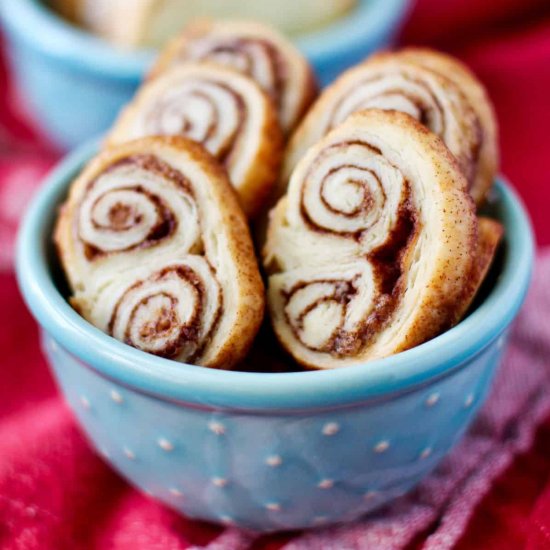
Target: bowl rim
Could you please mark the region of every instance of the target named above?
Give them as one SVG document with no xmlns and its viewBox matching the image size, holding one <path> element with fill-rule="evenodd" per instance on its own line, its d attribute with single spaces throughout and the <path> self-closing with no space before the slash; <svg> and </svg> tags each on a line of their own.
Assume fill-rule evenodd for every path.
<svg viewBox="0 0 550 550">
<path fill-rule="evenodd" d="M 55 208 L 65 196 L 69 184 L 85 162 L 97 151 L 98 145 L 95 140 L 71 154 L 50 174 L 28 208 L 20 229 L 17 242 L 16 269 L 20 289 L 30 310 L 43 329 L 68 352 L 100 374 L 134 390 L 164 399 L 180 401 L 201 406 L 260 411 L 334 407 L 387 397 L 396 393 L 411 391 L 421 385 L 426 385 L 466 365 L 498 339 L 516 316 L 524 300 L 530 281 L 534 255 L 533 234 L 528 216 L 517 194 L 501 178 L 496 182 L 495 193 L 500 195 L 507 248 L 502 270 L 494 288 L 480 306 L 459 324 L 443 334 L 417 347 L 393 356 L 361 365 L 332 370 L 284 373 L 257 373 L 217 370 L 180 363 L 148 354 L 115 340 L 87 322 L 73 310 L 54 285 L 47 261 L 45 235 L 50 233 Z"/>
<path fill-rule="evenodd" d="M 122 81 L 141 79 L 145 69 L 154 59 L 153 52 L 146 50 L 131 52 L 116 48 L 100 38 L 66 21 L 45 5 L 42 0 L 0 0 L 0 19 L 10 33 L 41 54 L 61 62 L 75 71 L 102 74 Z"/>
<path fill-rule="evenodd" d="M 154 61 L 155 51 L 149 49 L 130 51 L 115 47 L 104 40 L 67 22 L 38 0 L 1 0 L 0 5 L 0 15 L 9 30 L 36 50 L 68 65 L 75 70 L 109 75 L 121 80 L 132 79 L 141 79 L 145 70 Z M 313 64 L 331 61 L 345 57 L 351 52 L 362 48 L 365 43 L 395 31 L 410 7 L 409 0 L 359 0 L 357 7 L 337 20 L 320 29 L 310 31 L 291 38 Z"/>
</svg>

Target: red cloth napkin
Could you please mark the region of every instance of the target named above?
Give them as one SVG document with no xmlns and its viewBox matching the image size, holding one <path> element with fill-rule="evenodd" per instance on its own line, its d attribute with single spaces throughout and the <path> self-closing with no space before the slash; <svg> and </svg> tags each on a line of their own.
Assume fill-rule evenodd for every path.
<svg viewBox="0 0 550 550">
<path fill-rule="evenodd" d="M 177 550 L 187 548 L 273 550 L 283 547 L 297 549 L 444 549 L 533 550 L 550 549 L 550 394 L 550 326 L 547 321 L 550 310 L 550 254 L 541 253 L 532 293 L 515 331 L 513 341 L 490 400 L 472 430 L 442 468 L 416 491 L 379 515 L 348 526 L 307 534 L 286 534 L 258 539 L 238 531 L 186 520 L 130 488 L 92 452 L 57 394 L 38 347 L 36 327 L 19 298 L 12 271 L 13 239 L 22 210 L 43 176 L 58 156 L 25 118 L 10 88 L 9 74 L 0 62 L 0 306 L 2 369 L 0 388 L 0 549 L 13 550 L 115 549 L 120 550 Z M 525 199 L 533 217 L 540 244 L 550 244 L 550 220 L 545 210 L 550 194 L 550 172 L 547 159 L 550 144 L 550 8 L 547 0 L 419 0 L 403 33 L 403 42 L 436 45 L 461 57 L 481 76 L 493 97 L 501 124 L 504 173 L 509 176 Z"/>
</svg>

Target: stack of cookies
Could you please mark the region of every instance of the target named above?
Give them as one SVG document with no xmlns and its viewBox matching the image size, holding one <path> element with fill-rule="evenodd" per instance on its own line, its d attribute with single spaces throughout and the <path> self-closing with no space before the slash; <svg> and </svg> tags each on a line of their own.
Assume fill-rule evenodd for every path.
<svg viewBox="0 0 550 550">
<path fill-rule="evenodd" d="M 273 330 L 288 355 L 305 368 L 326 369 L 366 363 L 414 347 L 449 329 L 463 318 L 486 275 L 503 233 L 500 223 L 476 214 L 491 188 L 498 165 L 497 132 L 494 114 L 482 84 L 462 64 L 446 55 L 418 48 L 375 55 L 345 73 L 319 96 L 311 68 L 301 54 L 275 30 L 255 22 L 201 22 L 189 26 L 163 52 L 131 104 L 126 107 L 105 140 L 103 149 L 72 185 L 55 227 L 55 242 L 72 291 L 71 303 L 85 319 L 114 337 L 144 351 L 175 360 L 213 368 L 237 368 L 246 357 L 264 318 L 265 301 Z M 259 255 L 255 254 L 250 227 L 254 227 Z"/>
</svg>

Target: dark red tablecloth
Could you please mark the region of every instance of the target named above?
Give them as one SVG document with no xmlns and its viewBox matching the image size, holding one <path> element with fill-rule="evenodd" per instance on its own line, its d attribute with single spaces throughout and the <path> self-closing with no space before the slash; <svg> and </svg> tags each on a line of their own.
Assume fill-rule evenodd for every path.
<svg viewBox="0 0 550 550">
<path fill-rule="evenodd" d="M 215 540 L 220 528 L 185 520 L 132 490 L 90 450 L 58 396 L 38 347 L 37 331 L 18 294 L 11 265 L 13 238 L 19 216 L 41 177 L 57 156 L 22 115 L 9 89 L 9 73 L 0 62 L 0 325 L 1 380 L 0 387 L 0 548 L 8 550 L 62 550 L 66 548 L 181 549 Z M 531 213 L 540 245 L 550 245 L 550 217 L 546 205 L 550 200 L 550 6 L 549 0 L 418 0 L 402 35 L 403 43 L 428 44 L 450 51 L 466 61 L 486 84 L 495 103 L 500 122 L 504 172 L 521 193 Z M 479 506 L 457 548 L 499 550 L 550 549 L 550 419 L 541 427 L 533 448 L 514 462 Z M 253 544 L 254 550 L 279 547 L 290 539 L 288 535 L 259 540 Z M 421 539 L 410 548 L 422 548 Z"/>
</svg>

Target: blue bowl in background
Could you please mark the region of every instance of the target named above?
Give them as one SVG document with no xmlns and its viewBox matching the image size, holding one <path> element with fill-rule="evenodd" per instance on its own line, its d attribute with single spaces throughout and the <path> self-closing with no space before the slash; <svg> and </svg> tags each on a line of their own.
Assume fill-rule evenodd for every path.
<svg viewBox="0 0 550 550">
<path fill-rule="evenodd" d="M 353 520 L 407 492 L 429 474 L 465 432 L 485 398 L 504 349 L 509 330 L 528 289 L 533 261 L 533 240 L 528 218 L 517 196 L 502 179 L 497 183 L 491 212 L 506 226 L 506 237 L 496 266 L 495 282 L 477 308 L 456 327 L 421 346 L 386 359 L 332 371 L 281 373 L 226 372 L 178 363 L 147 354 L 116 341 L 82 319 L 69 305 L 55 283 L 59 269 L 51 244 L 52 225 L 60 202 L 64 199 L 70 182 L 96 150 L 95 143 L 73 154 L 51 175 L 28 210 L 18 241 L 17 270 L 20 287 L 28 305 L 42 329 L 44 349 L 63 394 L 95 449 L 132 484 L 187 516 L 266 532 L 310 527 Z"/>
<path fill-rule="evenodd" d="M 125 52 L 65 22 L 44 6 L 40 0 L 0 0 L 0 15 L 6 35 L 10 63 L 18 85 L 31 113 L 42 130 L 60 147 L 69 149 L 108 129 L 122 106 L 130 100 L 154 58 L 154 51 Z M 359 0 L 358 7 L 349 14 L 321 30 L 303 35 L 295 41 L 312 62 L 321 82 L 325 84 L 334 78 L 341 70 L 358 61 L 368 53 L 390 43 L 407 11 L 408 0 Z"/>
</svg>

